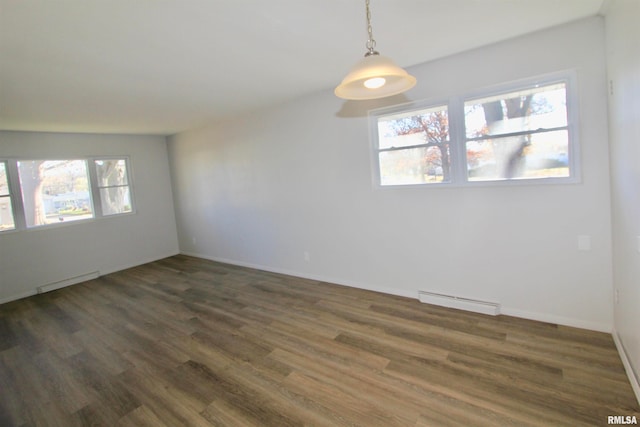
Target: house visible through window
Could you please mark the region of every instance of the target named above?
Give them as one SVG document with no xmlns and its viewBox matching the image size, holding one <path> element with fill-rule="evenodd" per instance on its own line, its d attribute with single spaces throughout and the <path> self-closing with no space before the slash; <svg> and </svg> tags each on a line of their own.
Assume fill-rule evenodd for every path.
<svg viewBox="0 0 640 427">
<path fill-rule="evenodd" d="M 576 121 L 575 101 L 570 98 L 573 76 L 568 73 L 559 77 L 539 80 L 489 91 L 475 96 L 450 98 L 445 104 L 417 103 L 372 111 L 370 117 L 372 128 L 376 177 L 380 186 L 414 185 L 419 184 L 441 185 L 452 184 L 463 185 L 478 182 L 516 181 L 557 182 L 571 182 L 578 179 L 577 145 L 571 124 Z"/>
<path fill-rule="evenodd" d="M 82 160 L 27 160 L 18 162 L 18 167 L 22 197 L 27 228 L 62 222 L 76 221 L 93 217 L 93 210 L 90 192 L 86 161 Z"/>
<path fill-rule="evenodd" d="M 0 161 L 0 231 L 48 226 L 133 212 L 131 183 L 128 174 L 128 160 L 124 158 L 92 159 L 70 159 L 56 160 L 36 159 L 4 160 Z"/>
</svg>

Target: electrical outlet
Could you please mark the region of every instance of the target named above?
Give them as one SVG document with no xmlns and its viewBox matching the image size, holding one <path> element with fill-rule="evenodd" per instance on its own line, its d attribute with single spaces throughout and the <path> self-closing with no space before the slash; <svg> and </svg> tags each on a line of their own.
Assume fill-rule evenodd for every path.
<svg viewBox="0 0 640 427">
<path fill-rule="evenodd" d="M 582 235 L 578 236 L 578 250 L 583 251 L 590 251 L 591 249 L 591 237 L 588 235 Z"/>
<path fill-rule="evenodd" d="M 307 262 L 311 261 L 310 260 L 310 255 L 308 251 L 304 251 L 303 256 L 304 256 L 304 260 Z"/>
<path fill-rule="evenodd" d="M 617 305 L 619 302 L 619 289 L 615 289 L 614 292 L 614 301 Z"/>
</svg>

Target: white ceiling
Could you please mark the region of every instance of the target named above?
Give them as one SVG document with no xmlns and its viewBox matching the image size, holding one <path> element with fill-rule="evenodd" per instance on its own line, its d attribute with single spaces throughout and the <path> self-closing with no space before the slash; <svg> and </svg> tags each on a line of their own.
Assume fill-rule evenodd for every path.
<svg viewBox="0 0 640 427">
<path fill-rule="evenodd" d="M 15 130 L 115 133 L 170 134 L 200 126 L 208 122 L 275 104 L 307 94 L 333 88 L 365 51 L 366 34 L 364 0 L 0 0 L 0 130 Z M 373 34 L 379 51 L 405 67 L 567 22 L 599 14 L 604 0 L 371 0 Z"/>
</svg>

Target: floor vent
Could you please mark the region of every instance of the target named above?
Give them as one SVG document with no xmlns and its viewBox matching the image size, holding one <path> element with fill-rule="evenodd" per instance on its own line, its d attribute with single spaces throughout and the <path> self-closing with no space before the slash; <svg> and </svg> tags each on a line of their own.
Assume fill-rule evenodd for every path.
<svg viewBox="0 0 640 427">
<path fill-rule="evenodd" d="M 419 291 L 419 298 L 420 302 L 458 309 L 490 315 L 496 315 L 500 314 L 500 304 L 498 303 L 478 300 L 429 292 L 423 291 Z"/>
<path fill-rule="evenodd" d="M 62 288 L 68 286 L 90 280 L 95 279 L 99 277 L 99 273 L 100 272 L 97 271 L 69 278 L 43 285 L 37 288 L 37 293 L 43 293 L 48 292 Z"/>
</svg>

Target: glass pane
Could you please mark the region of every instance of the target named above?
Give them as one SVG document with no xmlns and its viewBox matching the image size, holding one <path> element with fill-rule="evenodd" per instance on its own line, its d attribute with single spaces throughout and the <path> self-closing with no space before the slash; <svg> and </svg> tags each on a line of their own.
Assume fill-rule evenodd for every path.
<svg viewBox="0 0 640 427">
<path fill-rule="evenodd" d="M 398 148 L 425 144 L 429 143 L 434 144 L 441 144 L 449 141 L 448 113 L 446 107 L 437 107 L 428 109 L 418 110 L 407 113 L 385 116 L 378 119 L 378 149 Z"/>
<path fill-rule="evenodd" d="M 5 162 L 0 162 L 0 232 L 3 231 L 15 229 L 15 226 L 12 208 L 12 204 L 8 184 L 7 171 Z"/>
<path fill-rule="evenodd" d="M 24 204 L 26 221 L 28 227 L 93 218 L 92 207 L 86 163 L 84 160 L 58 160 L 54 161 L 38 160 L 18 162 L 19 175 Z"/>
<path fill-rule="evenodd" d="M 510 133 L 543 129 L 548 129 L 567 126 L 566 88 L 564 83 L 524 90 L 465 102 L 465 116 L 466 138 L 474 138 L 489 135 L 502 135 Z"/>
<path fill-rule="evenodd" d="M 444 182 L 449 181 L 450 174 L 449 149 L 449 144 L 441 146 L 423 147 L 399 150 L 379 152 L 380 178 L 380 185 L 401 185 L 420 184 Z"/>
<path fill-rule="evenodd" d="M 0 162 L 0 196 L 5 196 L 10 194 L 9 191 L 7 174 L 6 169 L 6 163 L 2 162 Z"/>
<path fill-rule="evenodd" d="M 113 186 L 128 185 L 126 166 L 126 161 L 123 159 L 109 159 L 107 160 L 96 160 L 95 162 L 98 181 L 98 187 L 106 187 Z"/>
<path fill-rule="evenodd" d="M 119 187 L 100 188 L 100 195 L 102 203 L 102 212 L 103 216 L 132 212 L 129 188 L 128 186 L 123 186 Z"/>
<path fill-rule="evenodd" d="M 11 200 L 9 196 L 0 197 L 0 232 L 2 231 L 11 230 L 15 228 L 15 226 L 12 209 Z"/>
<path fill-rule="evenodd" d="M 512 137 L 503 137 L 479 141 L 469 141 L 466 145 L 468 176 L 469 181 L 482 181 L 523 178 L 547 178 L 570 177 L 569 162 L 569 143 L 567 131 L 556 131 Z"/>
</svg>

